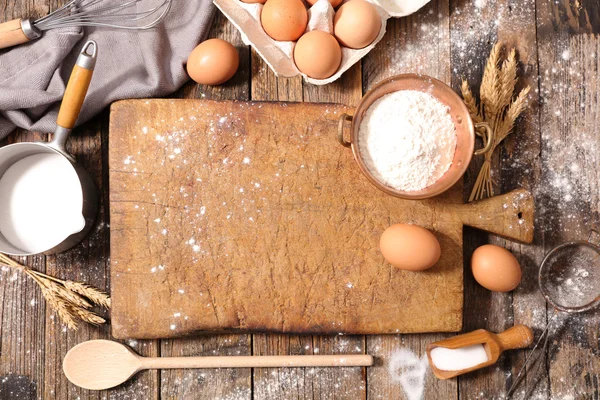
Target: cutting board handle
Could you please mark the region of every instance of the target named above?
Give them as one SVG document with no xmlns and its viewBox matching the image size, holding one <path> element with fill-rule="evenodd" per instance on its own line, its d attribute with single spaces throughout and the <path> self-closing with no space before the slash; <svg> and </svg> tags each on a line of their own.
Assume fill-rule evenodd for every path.
<svg viewBox="0 0 600 400">
<path fill-rule="evenodd" d="M 503 195 L 496 196 L 485 200 L 466 204 L 460 207 L 459 214 L 463 224 L 496 234 L 506 238 L 511 239 L 525 243 L 532 243 L 534 232 L 534 203 L 532 194 L 524 189 L 519 189 Z"/>
</svg>

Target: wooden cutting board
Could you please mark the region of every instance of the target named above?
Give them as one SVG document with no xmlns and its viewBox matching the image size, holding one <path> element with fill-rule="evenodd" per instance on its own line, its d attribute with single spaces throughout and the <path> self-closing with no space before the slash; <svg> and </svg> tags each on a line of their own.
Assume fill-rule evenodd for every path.
<svg viewBox="0 0 600 400">
<path fill-rule="evenodd" d="M 112 327 L 115 338 L 161 338 L 201 332 L 261 331 L 307 333 L 349 333 L 364 334 L 410 332 L 455 331 L 462 329 L 463 279 L 462 227 L 466 224 L 526 242 L 533 240 L 533 199 L 527 191 L 516 191 L 476 204 L 462 205 L 462 184 L 435 200 L 407 201 L 385 195 L 370 184 L 360 172 L 349 150 L 340 146 L 335 138 L 339 113 L 353 111 L 344 106 L 327 104 L 222 102 L 185 100 L 133 100 L 114 103 L 111 114 L 109 167 L 110 182 Z M 442 245 L 442 258 L 431 270 L 418 273 L 401 271 L 386 263 L 377 247 L 380 235 L 389 225 L 400 222 L 417 224 L 433 230 Z"/>
</svg>

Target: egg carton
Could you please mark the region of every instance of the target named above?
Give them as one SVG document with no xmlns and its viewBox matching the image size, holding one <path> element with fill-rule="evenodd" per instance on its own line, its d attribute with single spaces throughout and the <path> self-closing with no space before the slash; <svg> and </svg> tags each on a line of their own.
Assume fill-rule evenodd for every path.
<svg viewBox="0 0 600 400">
<path fill-rule="evenodd" d="M 295 42 L 277 41 L 268 36 L 262 27 L 260 16 L 263 5 L 258 3 L 245 3 L 239 0 L 214 0 L 212 1 L 240 32 L 243 42 L 247 45 L 252 45 L 258 53 L 277 76 L 288 77 L 302 75 L 306 82 L 317 85 L 324 85 L 335 81 L 346 71 L 369 52 L 383 37 L 386 31 L 386 23 L 389 18 L 406 16 L 414 13 L 431 0 L 367 0 L 375 6 L 381 18 L 381 29 L 375 40 L 367 47 L 360 49 L 351 49 L 342 46 L 342 58 L 340 67 L 334 75 L 326 79 L 313 79 L 300 72 L 294 63 L 293 54 Z M 318 0 L 308 11 L 308 23 L 306 31 L 320 30 L 333 34 L 333 23 L 335 11 L 328 0 Z"/>
</svg>

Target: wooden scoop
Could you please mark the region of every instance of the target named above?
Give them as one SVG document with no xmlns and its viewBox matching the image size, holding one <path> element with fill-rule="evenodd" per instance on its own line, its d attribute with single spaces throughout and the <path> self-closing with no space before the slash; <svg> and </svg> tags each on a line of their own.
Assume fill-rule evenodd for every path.
<svg viewBox="0 0 600 400">
<path fill-rule="evenodd" d="M 534 338 L 533 333 L 530 328 L 524 325 L 517 325 L 501 333 L 497 334 L 481 329 L 440 341 L 432 343 L 427 346 L 427 354 L 428 360 L 434 375 L 440 379 L 449 379 L 496 363 L 499 357 L 505 350 L 525 348 L 531 345 Z M 450 349 L 457 349 L 480 344 L 483 344 L 486 353 L 488 361 L 466 369 L 448 371 L 438 369 L 432 361 L 431 352 L 435 347 L 444 347 Z"/>
<path fill-rule="evenodd" d="M 140 371 L 148 369 L 177 369 L 200 368 L 259 368 L 282 367 L 341 367 L 370 366 L 374 363 L 372 356 L 366 355 L 270 356 L 234 356 L 149 358 L 140 356 L 128 347 L 117 342 L 105 340 L 92 340 L 77 345 L 68 352 L 63 363 L 63 369 L 66 376 L 72 383 L 85 389 L 94 390 L 104 390 L 120 385 Z"/>
</svg>

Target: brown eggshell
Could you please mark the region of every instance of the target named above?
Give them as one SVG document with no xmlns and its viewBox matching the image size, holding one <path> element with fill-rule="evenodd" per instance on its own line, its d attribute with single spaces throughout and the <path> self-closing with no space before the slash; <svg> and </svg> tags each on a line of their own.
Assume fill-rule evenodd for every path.
<svg viewBox="0 0 600 400">
<path fill-rule="evenodd" d="M 395 224 L 386 229 L 383 233 L 380 239 L 380 250 L 387 261 L 394 266 L 400 269 L 411 271 L 422 271 L 432 267 L 439 259 L 441 255 L 441 248 L 439 243 L 435 236 L 428 230 L 417 225 L 399 224 Z"/>
<path fill-rule="evenodd" d="M 333 75 L 338 69 L 341 63 L 342 53 L 339 44 L 335 38 L 328 33 L 321 31 L 311 31 L 302 36 L 298 41 L 294 50 L 294 60 L 299 70 L 311 78 L 320 79 L 326 79 Z"/>
<path fill-rule="evenodd" d="M 304 33 L 308 23 L 308 16 L 306 8 L 302 0 L 267 0 L 261 11 L 261 24 L 266 33 L 272 38 L 278 41 L 297 41 Z"/>
<path fill-rule="evenodd" d="M 329 1 L 334 9 L 335 8 L 341 4 L 343 0 L 329 0 Z M 318 0 L 306 0 L 309 5 L 311 6 L 315 4 Z"/>
<path fill-rule="evenodd" d="M 267 1 L 265 0 L 241 0 L 242 2 L 247 3 L 253 4 L 254 3 L 264 4 Z"/>
<path fill-rule="evenodd" d="M 474 278 L 479 284 L 489 290 L 497 292 L 507 292 L 515 289 L 520 284 L 522 272 L 518 261 L 511 252 L 499 246 L 489 244 L 477 248 L 473 254 L 471 262 L 471 266 Z"/>
<path fill-rule="evenodd" d="M 193 50 L 188 59 L 187 64 L 187 69 L 188 73 L 193 80 L 200 84 L 213 85 L 219 85 L 232 78 L 235 74 L 239 66 L 239 54 L 233 45 L 221 39 L 210 39 L 201 43 Z"/>
<path fill-rule="evenodd" d="M 381 18 L 377 10 L 374 5 L 364 0 L 350 0 L 342 5 L 335 14 L 334 21 L 334 35 L 343 46 L 355 49 L 361 49 L 371 44 L 377 37 L 381 29 Z"/>
</svg>

